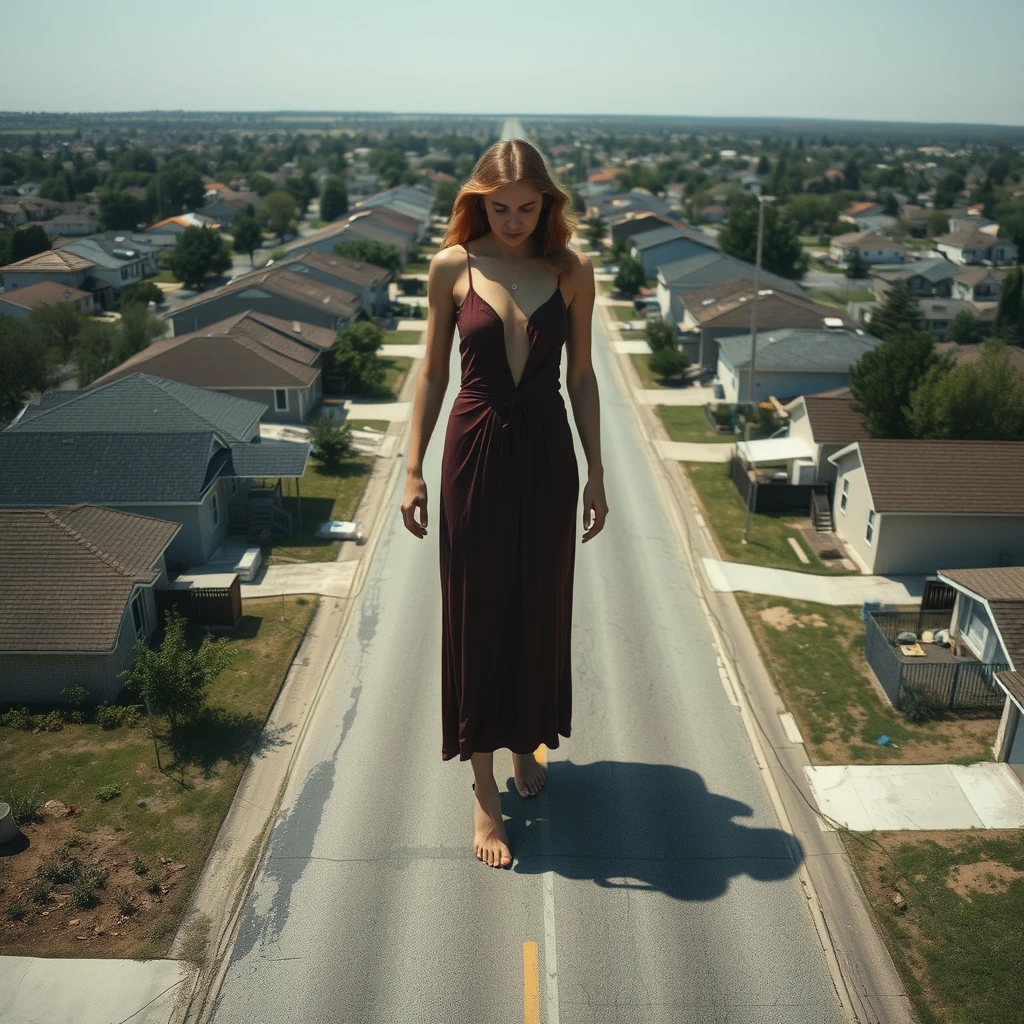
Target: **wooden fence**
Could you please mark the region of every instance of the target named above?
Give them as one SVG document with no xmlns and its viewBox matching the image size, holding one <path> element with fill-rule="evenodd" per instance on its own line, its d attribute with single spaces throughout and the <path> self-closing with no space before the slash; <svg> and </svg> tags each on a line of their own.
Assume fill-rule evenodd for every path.
<svg viewBox="0 0 1024 1024">
<path fill-rule="evenodd" d="M 242 612 L 239 577 L 235 576 L 231 587 L 195 587 L 175 590 L 165 589 L 154 591 L 161 623 L 165 610 L 173 607 L 190 622 L 211 627 L 234 628 L 240 619 Z"/>
</svg>

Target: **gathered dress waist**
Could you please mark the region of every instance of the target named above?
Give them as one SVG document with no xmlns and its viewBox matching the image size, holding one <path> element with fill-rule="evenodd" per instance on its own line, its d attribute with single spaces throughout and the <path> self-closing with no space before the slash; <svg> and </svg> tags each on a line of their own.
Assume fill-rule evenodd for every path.
<svg viewBox="0 0 1024 1024">
<path fill-rule="evenodd" d="M 565 408 L 560 388 L 549 388 L 533 390 L 498 389 L 475 386 L 462 386 L 456 395 L 456 402 L 463 398 L 476 399 L 486 402 L 502 419 L 501 455 L 503 459 L 513 459 L 515 455 L 515 437 L 519 432 L 523 419 L 524 407 L 535 407 Z"/>
</svg>

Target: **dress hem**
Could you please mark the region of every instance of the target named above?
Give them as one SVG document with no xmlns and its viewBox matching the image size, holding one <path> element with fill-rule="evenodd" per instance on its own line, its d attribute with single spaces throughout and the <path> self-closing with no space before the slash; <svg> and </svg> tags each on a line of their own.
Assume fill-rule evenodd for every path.
<svg viewBox="0 0 1024 1024">
<path fill-rule="evenodd" d="M 521 754 L 533 754 L 542 743 L 549 749 L 559 749 L 559 736 L 566 738 L 571 738 L 571 730 L 565 731 L 560 730 L 552 739 L 543 739 L 529 749 L 523 750 L 517 750 L 509 744 L 500 744 L 489 749 L 467 750 L 461 748 L 457 751 L 453 751 L 446 754 L 442 749 L 442 761 L 448 761 L 453 759 L 457 756 L 460 761 L 469 761 L 473 753 L 492 753 L 502 749 L 509 749 L 512 753 Z"/>
</svg>

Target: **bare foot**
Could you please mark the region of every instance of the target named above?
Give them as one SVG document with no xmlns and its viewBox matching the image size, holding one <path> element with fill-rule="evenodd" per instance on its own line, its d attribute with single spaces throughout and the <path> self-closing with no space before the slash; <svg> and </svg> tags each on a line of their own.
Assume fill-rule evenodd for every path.
<svg viewBox="0 0 1024 1024">
<path fill-rule="evenodd" d="M 475 819 L 474 852 L 478 859 L 493 867 L 509 867 L 512 859 L 502 818 L 499 792 L 496 783 L 492 781 L 473 785 L 476 798 Z"/>
<path fill-rule="evenodd" d="M 513 753 L 514 779 L 516 787 L 521 796 L 526 797 L 532 796 L 539 792 L 546 782 L 546 768 L 538 763 L 533 753 L 522 755 Z"/>
</svg>

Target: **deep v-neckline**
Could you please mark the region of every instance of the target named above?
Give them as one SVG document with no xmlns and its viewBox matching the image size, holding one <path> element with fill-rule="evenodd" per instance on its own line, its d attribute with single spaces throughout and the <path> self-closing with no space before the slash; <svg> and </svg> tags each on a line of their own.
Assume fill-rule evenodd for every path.
<svg viewBox="0 0 1024 1024">
<path fill-rule="evenodd" d="M 466 250 L 469 275 L 469 282 L 467 294 L 455 313 L 460 314 L 470 296 L 474 295 L 478 301 L 488 308 L 502 326 L 502 351 L 507 372 L 515 390 L 519 388 L 526 373 L 535 345 L 534 340 L 527 335 L 529 347 L 528 354 L 518 381 L 514 377 L 509 359 L 505 338 L 507 327 L 503 318 L 490 302 L 478 293 L 474 286 L 468 250 Z M 510 293 L 505 289 L 510 301 L 524 318 L 528 329 L 531 326 L 535 317 L 558 296 L 561 300 L 564 308 L 564 299 L 560 285 L 556 284 L 555 290 L 528 316 L 525 315 Z"/>
</svg>

